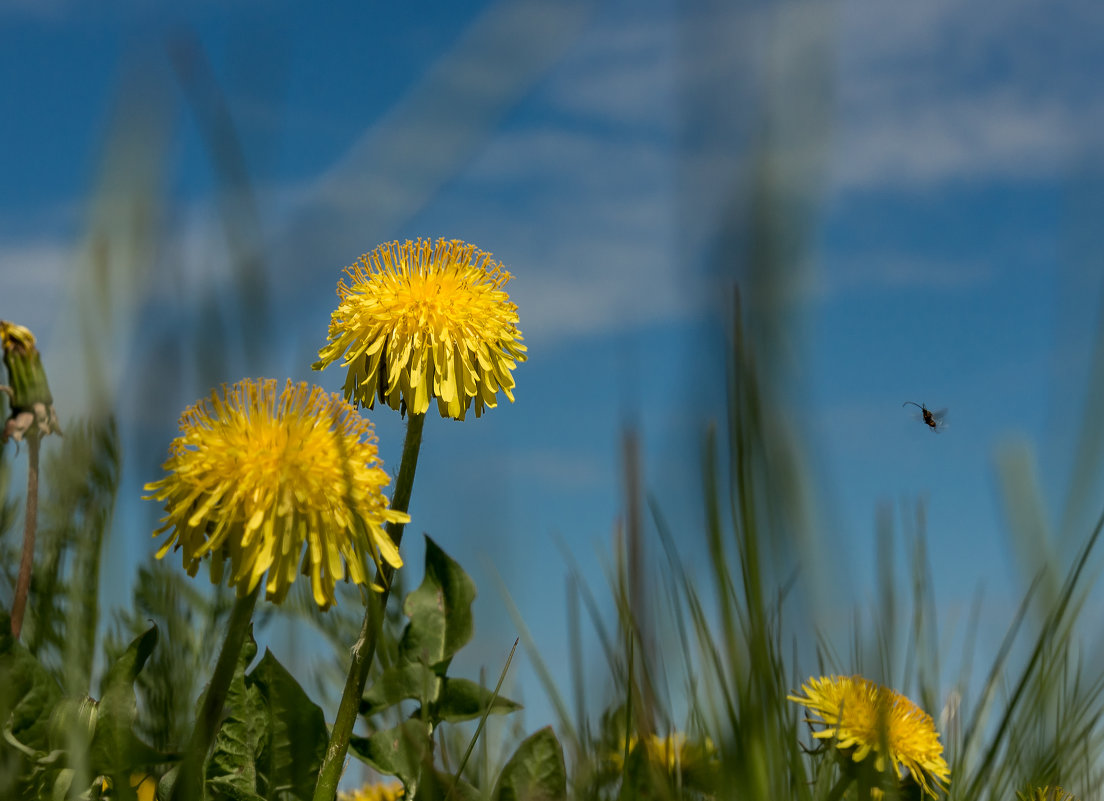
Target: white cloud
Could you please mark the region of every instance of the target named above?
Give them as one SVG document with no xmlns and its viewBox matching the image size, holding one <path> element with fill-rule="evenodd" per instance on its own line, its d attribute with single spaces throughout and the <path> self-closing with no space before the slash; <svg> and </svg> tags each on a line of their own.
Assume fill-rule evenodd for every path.
<svg viewBox="0 0 1104 801">
<path fill-rule="evenodd" d="M 836 191 L 930 188 L 958 180 L 1063 178 L 1065 169 L 1091 141 L 1104 118 L 1104 96 L 1090 76 L 1099 72 L 1101 60 L 1093 34 L 1104 16 L 1083 3 L 1036 4 L 1022 0 L 994 3 L 960 3 L 948 0 L 911 4 L 887 4 L 871 0 L 848 0 L 840 5 L 837 72 L 838 118 L 830 170 Z"/>
<path fill-rule="evenodd" d="M 520 88 L 493 71 L 468 67 L 445 105 L 433 78 L 384 118 L 346 156 L 300 196 L 299 216 L 306 222 L 324 208 L 327 222 L 337 229 L 329 242 L 349 240 L 369 250 L 373 235 L 390 236 L 411 217 L 434 222 L 431 235 L 460 236 L 492 251 L 518 276 L 510 291 L 524 311 L 522 328 L 528 338 L 551 340 L 613 331 L 692 313 L 696 303 L 686 288 L 684 268 L 675 258 L 674 152 L 671 139 L 671 95 L 654 92 L 657 76 L 671 69 L 665 60 L 640 73 L 652 55 L 666 48 L 671 32 L 657 23 L 630 19 L 615 27 L 613 19 L 589 31 L 567 50 L 566 59 L 547 74 L 531 73 L 529 81 L 540 80 L 536 103 L 552 105 L 552 120 L 494 127 L 454 125 L 451 113 L 467 92 L 481 99 L 477 106 L 507 102 Z M 460 56 L 449 55 L 435 70 L 443 70 Z M 439 192 L 442 180 L 455 175 Z M 609 48 L 600 47 L 610 33 Z"/>
<path fill-rule="evenodd" d="M 624 128 L 631 126 L 634 132 L 649 131 L 665 134 L 673 128 L 675 118 L 672 112 L 675 100 L 678 29 L 672 22 L 670 9 L 661 8 L 662 4 L 651 3 L 626 16 L 613 9 L 616 19 L 600 18 L 583 33 L 547 86 L 545 97 L 554 107 L 583 119 L 591 119 Z"/>
<path fill-rule="evenodd" d="M 562 54 L 586 18 L 586 4 L 527 0 L 521 3 L 497 3 L 465 32 L 453 50 L 441 58 L 422 82 L 351 148 L 347 155 L 311 185 L 304 199 L 348 219 L 352 225 L 362 226 L 365 219 L 374 219 L 383 230 L 399 225 L 418 211 L 488 138 L 498 120 Z"/>
<path fill-rule="evenodd" d="M 1051 177 L 1061 180 L 1070 162 L 1080 151 L 1090 128 L 1098 129 L 1103 105 L 1076 109 L 1057 99 L 1032 100 L 1006 88 L 977 94 L 928 98 L 909 105 L 855 109 L 852 117 L 840 123 L 830 171 L 837 191 L 915 187 L 930 188 L 951 182 L 990 178 L 1016 180 Z"/>
<path fill-rule="evenodd" d="M 741 125 L 751 130 L 766 111 L 755 91 L 796 103 L 778 87 L 801 84 L 795 65 L 819 35 L 820 14 L 770 17 L 733 11 L 712 27 L 716 39 L 697 39 L 676 25 L 688 23 L 658 3 L 648 14 L 599 14 L 577 39 L 582 5 L 559 17 L 551 4 L 532 0 L 522 10 L 491 14 L 418 87 L 322 176 L 297 187 L 268 187 L 259 193 L 287 228 L 274 241 L 274 283 L 295 295 L 319 280 L 323 264 L 332 280 L 352 257 L 416 219 L 442 224 L 441 233 L 464 236 L 503 257 L 519 279 L 511 288 L 525 309 L 526 335 L 552 340 L 647 325 L 701 313 L 700 269 L 686 262 L 726 214 L 741 213 L 724 206 L 747 163 L 747 141 L 725 139 L 702 151 L 678 150 L 695 141 L 694 131 L 679 131 L 688 107 L 682 93 L 727 53 L 691 52 L 695 42 L 720 47 L 723 33 L 752 25 L 741 86 L 726 86 L 721 72 L 708 91 L 731 92 L 713 100 L 733 117 L 716 120 L 720 126 Z M 1049 41 L 1068 26 L 1042 25 L 1038 11 L 1025 17 L 1044 33 L 1030 33 L 1024 16 L 1031 3 L 964 5 L 951 0 L 882 5 L 877 0 L 846 0 L 823 38 L 835 49 L 836 121 L 830 147 L 824 154 L 816 143 L 819 134 L 782 140 L 775 162 L 804 181 L 824 158 L 833 192 L 935 188 L 949 181 L 1058 176 L 1104 110 L 1061 58 L 1054 86 L 1040 82 L 1024 42 Z M 159 254 L 183 266 L 168 288 L 183 300 L 216 289 L 226 279 L 224 237 L 213 214 L 185 212 Z M 830 271 L 820 292 L 855 286 L 954 286 L 987 279 L 986 265 L 944 265 L 870 253 Z M 0 260 L 0 278 L 18 261 L 43 265 L 0 301 L 22 307 L 49 309 L 57 301 L 46 296 L 66 278 L 67 247 L 57 244 L 12 244 L 23 251 Z M 538 54 L 525 54 L 535 19 L 525 14 L 553 14 L 542 18 L 559 39 Z M 498 123 L 527 91 L 540 115 Z M 495 55 L 488 43 L 513 42 L 514 50 Z M 985 67 L 987 57 L 1010 62 L 1000 69 Z M 793 127 L 803 119 L 773 110 Z"/>
<path fill-rule="evenodd" d="M 65 293 L 66 279 L 71 275 L 75 249 L 66 242 L 42 239 L 37 241 L 0 243 L 0 318 L 21 324 L 31 329 L 40 340 L 48 340 L 62 305 L 67 300 Z"/>
<path fill-rule="evenodd" d="M 941 292 L 968 291 L 995 281 L 997 271 L 993 263 L 979 260 L 939 259 L 888 250 L 884 252 L 871 252 L 837 255 L 814 274 L 813 286 L 805 287 L 811 295 L 822 300 L 831 294 L 861 291 L 898 290 L 930 290 Z"/>
</svg>

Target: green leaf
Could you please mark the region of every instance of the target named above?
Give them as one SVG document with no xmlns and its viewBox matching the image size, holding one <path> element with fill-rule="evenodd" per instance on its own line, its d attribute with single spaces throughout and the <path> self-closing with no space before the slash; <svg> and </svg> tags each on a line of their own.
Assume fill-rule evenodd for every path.
<svg viewBox="0 0 1104 801">
<path fill-rule="evenodd" d="M 419 720 L 406 720 L 395 728 L 375 733 L 368 738 L 353 736 L 350 741 L 350 747 L 354 754 L 383 774 L 398 776 L 407 789 L 407 796 L 413 796 L 424 763 L 431 753 L 431 745 L 425 723 Z"/>
<path fill-rule="evenodd" d="M 329 737 L 322 709 L 312 702 L 293 677 L 266 648 L 265 655 L 247 679 L 247 686 L 255 686 L 259 690 L 267 708 L 268 747 L 264 749 L 258 764 L 262 769 L 258 778 L 258 788 L 264 796 L 271 796 L 275 788 L 301 799 L 311 798 Z"/>
<path fill-rule="evenodd" d="M 443 688 L 435 708 L 433 718 L 437 721 L 459 722 L 481 717 L 489 705 L 491 714 L 505 714 L 521 709 L 521 705 L 502 696 L 494 697 L 493 692 L 470 680 L 452 677 L 443 679 Z"/>
<path fill-rule="evenodd" d="M 132 731 L 137 714 L 137 702 L 134 683 L 157 643 L 159 629 L 152 625 L 147 631 L 137 637 L 108 670 L 101 684 L 101 699 L 98 706 L 98 718 L 90 752 L 90 763 L 94 774 L 127 777 L 136 769 L 155 765 L 167 761 L 167 757 L 141 741 Z"/>
<path fill-rule="evenodd" d="M 47 750 L 47 726 L 52 708 L 56 705 L 62 694 L 59 684 L 46 668 L 20 643 L 11 636 L 10 614 L 0 609 L 0 727 L 10 727 L 11 734 L 25 746 L 41 751 Z M 0 743 L 0 750 L 5 750 L 9 746 Z"/>
<path fill-rule="evenodd" d="M 64 801 L 70 797 L 70 791 L 76 770 L 69 768 L 64 768 L 59 771 L 54 779 L 49 797 L 51 801 Z"/>
<path fill-rule="evenodd" d="M 423 704 L 431 703 L 439 697 L 442 679 L 421 662 L 403 662 L 391 666 L 384 670 L 364 695 L 360 707 L 361 714 L 373 715 L 405 699 L 417 699 Z"/>
<path fill-rule="evenodd" d="M 545 727 L 523 741 L 501 772 L 492 797 L 494 801 L 561 801 L 566 798 L 566 771 L 562 749 L 551 727 Z"/>
<path fill-rule="evenodd" d="M 452 656 L 471 639 L 473 631 L 471 606 L 476 594 L 476 587 L 466 572 L 426 535 L 425 575 L 421 586 L 406 597 L 403 608 L 410 620 L 400 644 L 400 661 L 423 662 L 442 674 Z"/>
<path fill-rule="evenodd" d="M 266 801 L 263 797 L 245 788 L 244 783 L 240 782 L 229 776 L 220 776 L 213 779 L 208 779 L 206 786 L 207 797 L 216 801 Z"/>
<path fill-rule="evenodd" d="M 243 645 L 237 666 L 224 703 L 224 719 L 216 736 L 214 748 L 206 767 L 207 787 L 213 798 L 226 798 L 235 801 L 252 801 L 260 798 L 256 793 L 258 788 L 257 761 L 264 746 L 268 728 L 268 708 L 258 686 L 246 684 L 245 671 L 257 653 L 257 646 L 251 632 Z"/>
<path fill-rule="evenodd" d="M 101 684 L 101 705 L 106 703 L 117 695 L 121 698 L 129 698 L 133 692 L 133 684 L 157 644 L 158 636 L 158 628 L 154 625 L 133 640 L 125 651 L 107 671 Z"/>
</svg>

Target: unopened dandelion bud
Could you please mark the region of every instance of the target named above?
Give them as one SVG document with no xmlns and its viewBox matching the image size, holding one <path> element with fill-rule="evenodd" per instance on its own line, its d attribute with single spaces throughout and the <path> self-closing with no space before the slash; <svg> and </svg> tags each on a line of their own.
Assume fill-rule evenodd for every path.
<svg viewBox="0 0 1104 801">
<path fill-rule="evenodd" d="M 3 359 L 8 375 L 8 385 L 1 388 L 8 396 L 10 413 L 0 433 L 0 445 L 11 438 L 19 442 L 28 437 L 43 436 L 52 433 L 61 433 L 44 369 L 34 335 L 25 327 L 6 321 L 0 321 L 0 348 L 3 352 Z"/>
</svg>

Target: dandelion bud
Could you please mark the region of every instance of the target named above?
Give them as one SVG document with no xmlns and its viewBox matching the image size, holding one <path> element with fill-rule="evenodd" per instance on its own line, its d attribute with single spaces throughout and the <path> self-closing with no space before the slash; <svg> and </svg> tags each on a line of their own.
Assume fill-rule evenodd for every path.
<svg viewBox="0 0 1104 801">
<path fill-rule="evenodd" d="M 27 328 L 5 321 L 0 321 L 0 346 L 3 352 L 3 360 L 8 372 L 9 385 L 1 388 L 9 397 L 10 414 L 0 433 L 0 445 L 12 438 L 18 442 L 29 436 L 41 436 L 52 433 L 61 433 L 46 376 L 34 336 Z"/>
</svg>

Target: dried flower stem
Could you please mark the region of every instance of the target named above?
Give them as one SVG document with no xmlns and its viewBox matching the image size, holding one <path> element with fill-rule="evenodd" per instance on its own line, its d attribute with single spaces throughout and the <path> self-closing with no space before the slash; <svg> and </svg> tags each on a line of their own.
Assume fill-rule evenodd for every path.
<svg viewBox="0 0 1104 801">
<path fill-rule="evenodd" d="M 20 636 L 29 592 L 33 562 L 37 522 L 39 456 L 41 439 L 37 433 L 29 433 L 26 439 L 28 446 L 28 482 L 25 509 L 25 522 L 21 562 L 13 604 L 11 619 L 12 635 L 17 640 Z"/>
<path fill-rule="evenodd" d="M 333 801 L 341 775 L 371 663 L 373 659 L 390 591 L 394 568 L 382 562 L 382 570 L 377 573 L 377 583 L 384 587 L 382 592 L 369 599 L 359 637 L 352 651 L 352 661 L 315 790 L 314 801 Z M 410 414 L 404 442 L 403 453 L 391 506 L 393 510 L 405 513 L 408 509 L 422 436 L 425 414 Z M 387 531 L 398 549 L 405 524 L 388 522 Z"/>
</svg>

